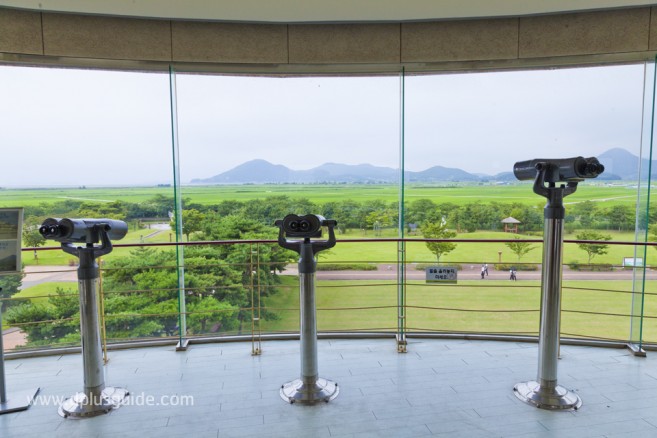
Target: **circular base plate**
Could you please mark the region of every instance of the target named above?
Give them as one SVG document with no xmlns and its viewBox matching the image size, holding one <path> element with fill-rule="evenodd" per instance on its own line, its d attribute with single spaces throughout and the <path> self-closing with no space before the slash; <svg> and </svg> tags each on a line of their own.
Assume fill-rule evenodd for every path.
<svg viewBox="0 0 657 438">
<path fill-rule="evenodd" d="M 299 379 L 286 383 L 281 387 L 280 394 L 281 398 L 285 401 L 291 403 L 310 404 L 314 404 L 321 401 L 328 402 L 337 397 L 339 391 L 338 384 L 335 382 L 321 378 L 318 378 L 314 384 L 306 385 Z"/>
<path fill-rule="evenodd" d="M 538 408 L 552 410 L 578 410 L 582 405 L 582 401 L 578 395 L 561 386 L 557 385 L 554 389 L 546 388 L 542 388 L 538 382 L 534 381 L 528 381 L 515 385 L 514 390 L 515 395 L 521 400 Z"/>
<path fill-rule="evenodd" d="M 92 417 L 108 413 L 110 411 L 119 407 L 123 402 L 129 393 L 125 388 L 106 387 L 102 392 L 99 398 L 93 397 L 90 399 L 85 393 L 79 392 L 64 401 L 60 406 L 58 411 L 59 415 L 65 418 L 72 418 L 76 419 Z"/>
</svg>

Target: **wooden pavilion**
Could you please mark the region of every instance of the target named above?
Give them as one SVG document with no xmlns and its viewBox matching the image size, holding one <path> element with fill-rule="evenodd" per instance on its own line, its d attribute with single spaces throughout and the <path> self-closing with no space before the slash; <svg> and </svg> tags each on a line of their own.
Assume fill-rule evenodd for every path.
<svg viewBox="0 0 657 438">
<path fill-rule="evenodd" d="M 518 233 L 518 225 L 522 223 L 518 220 L 512 217 L 507 217 L 501 221 L 504 225 L 504 230 L 505 232 Z"/>
</svg>

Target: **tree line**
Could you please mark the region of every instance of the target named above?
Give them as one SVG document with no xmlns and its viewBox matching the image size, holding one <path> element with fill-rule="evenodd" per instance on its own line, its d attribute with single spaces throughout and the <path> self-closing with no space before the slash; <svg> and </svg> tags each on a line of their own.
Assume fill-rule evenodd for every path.
<svg viewBox="0 0 657 438">
<path fill-rule="evenodd" d="M 273 226 L 274 221 L 292 212 L 319 214 L 338 221 L 338 230 L 344 233 L 355 229 L 398 228 L 400 215 L 398 203 L 379 200 L 355 201 L 349 199 L 319 203 L 306 199 L 281 195 L 246 201 L 226 200 L 211 204 L 196 203 L 189 199 L 183 199 L 183 209 L 187 218 L 189 234 L 198 230 L 198 222 L 205 217 L 218 218 L 230 215 L 239 215 L 258 222 L 266 226 Z M 541 231 L 543 224 L 543 202 L 530 205 L 517 202 L 484 202 L 480 201 L 459 205 L 449 202 L 437 202 L 430 199 L 418 199 L 404 203 L 403 210 L 404 222 L 407 227 L 420 226 L 424 223 L 446 222 L 448 228 L 460 233 L 481 230 L 497 231 L 504 229 L 501 220 L 507 217 L 513 217 L 521 222 L 521 230 L 526 232 Z M 137 203 L 122 201 L 101 203 L 70 200 L 54 203 L 44 203 L 24 209 L 27 225 L 39 224 L 47 216 L 104 217 L 129 221 L 136 221 L 151 218 L 168 218 L 174 204 L 173 197 L 158 195 L 146 201 Z M 618 204 L 606 207 L 590 200 L 566 206 L 566 231 L 581 229 L 617 230 L 622 231 L 635 229 L 636 212 L 632 207 Z M 657 207 L 652 207 L 648 214 L 639 214 L 640 228 L 657 220 Z"/>
</svg>

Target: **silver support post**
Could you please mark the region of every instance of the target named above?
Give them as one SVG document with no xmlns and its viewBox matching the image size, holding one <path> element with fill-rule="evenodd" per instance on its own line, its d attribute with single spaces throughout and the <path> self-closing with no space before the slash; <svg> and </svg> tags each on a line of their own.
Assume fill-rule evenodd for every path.
<svg viewBox="0 0 657 438">
<path fill-rule="evenodd" d="M 563 231 L 563 221 L 565 214 L 565 210 L 563 206 L 563 197 L 575 191 L 576 183 L 569 183 L 568 189 L 564 186 L 556 187 L 552 183 L 550 187 L 538 191 L 535 185 L 535 192 L 548 197 L 548 203 L 545 208 L 544 235 L 544 247 L 542 263 L 541 307 L 540 316 L 538 369 L 537 380 L 520 383 L 514 386 L 514 393 L 521 400 L 536 407 L 551 410 L 575 410 L 582 406 L 582 401 L 578 395 L 557 384 L 557 364 L 559 352 L 562 266 Z"/>
<path fill-rule="evenodd" d="M 20 411 L 27 410 L 40 390 L 40 388 L 33 389 L 13 394 L 9 398 L 7 395 L 5 380 L 4 353 L 2 326 L 2 302 L 0 302 L 0 415 Z"/>
<path fill-rule="evenodd" d="M 320 401 L 329 402 L 338 396 L 338 383 L 319 377 L 318 371 L 317 336 L 315 290 L 315 279 L 314 260 L 308 259 L 308 257 L 315 259 L 311 242 L 304 242 L 300 244 L 299 251 L 301 257 L 299 261 L 300 307 L 300 321 L 301 377 L 281 386 L 280 394 L 281 398 L 289 403 L 314 404 Z"/>
<path fill-rule="evenodd" d="M 128 395 L 128 391 L 122 388 L 106 387 L 103 364 L 103 358 L 100 335 L 100 327 L 98 315 L 98 266 L 95 259 L 94 246 L 75 249 L 64 247 L 65 251 L 69 253 L 77 253 L 80 260 L 78 271 L 78 279 L 80 306 L 80 328 L 83 364 L 83 371 L 84 389 L 64 401 L 60 406 L 58 412 L 62 417 L 81 418 L 93 417 L 107 413 L 114 408 L 118 408 Z"/>
<path fill-rule="evenodd" d="M 3 336 L 2 325 L 2 302 L 0 302 L 0 405 L 4 405 L 7 403 L 7 399 L 5 381 L 4 356 Z"/>
<path fill-rule="evenodd" d="M 300 288 L 300 322 L 301 378 L 304 383 L 311 385 L 315 382 L 318 377 L 318 364 L 316 314 L 316 307 L 314 290 L 315 286 L 315 273 L 310 274 L 299 274 Z"/>
</svg>

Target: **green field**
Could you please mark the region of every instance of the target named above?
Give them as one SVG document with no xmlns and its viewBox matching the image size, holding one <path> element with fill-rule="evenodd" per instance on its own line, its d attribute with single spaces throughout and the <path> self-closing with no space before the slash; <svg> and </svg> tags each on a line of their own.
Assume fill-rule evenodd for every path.
<svg viewBox="0 0 657 438">
<path fill-rule="evenodd" d="M 522 281 L 514 282 L 501 280 L 487 283 L 484 287 L 478 281 L 459 281 L 458 285 L 428 285 L 421 282 L 410 282 L 407 288 L 407 330 L 412 331 L 441 331 L 521 334 L 537 335 L 539 323 L 540 281 Z M 318 329 L 322 331 L 395 331 L 397 326 L 397 285 L 374 281 L 319 281 L 317 287 Z M 578 311 L 615 314 L 629 314 L 631 305 L 631 281 L 565 281 L 563 295 L 562 332 L 564 336 L 615 339 L 628 339 L 630 317 L 611 315 L 592 315 Z M 263 331 L 299 331 L 298 287 L 292 278 L 286 278 L 287 287 L 279 293 L 263 299 L 264 305 L 282 317 L 278 320 L 263 322 Z M 657 325 L 647 320 L 643 333 L 646 341 L 657 341 Z M 657 297 L 651 295 L 646 298 L 645 315 L 657 317 Z M 602 289 L 591 291 L 582 289 Z"/>
<path fill-rule="evenodd" d="M 226 200 L 246 201 L 284 195 L 294 198 L 306 198 L 320 204 L 328 202 L 348 199 L 356 201 L 381 200 L 388 202 L 399 201 L 399 187 L 395 185 L 313 185 L 279 184 L 277 185 L 248 185 L 182 186 L 181 193 L 183 198 L 189 198 L 192 202 L 205 205 L 216 204 Z M 106 188 L 0 189 L 0 207 L 23 207 L 63 201 L 67 199 L 92 202 L 111 202 L 117 200 L 134 203 L 143 202 L 157 195 L 173 197 L 173 187 L 118 187 Z M 532 192 L 531 183 L 516 183 L 508 185 L 455 183 L 442 185 L 406 184 L 404 194 L 406 201 L 411 202 L 416 199 L 430 199 L 437 203 L 449 202 L 460 205 L 477 201 L 490 202 L 518 202 L 529 205 L 544 204 L 544 201 Z M 629 184 L 608 185 L 600 182 L 586 183 L 580 185 L 576 193 L 568 197 L 567 203 L 571 203 L 591 200 L 609 205 L 623 204 L 634 205 L 636 201 L 636 189 Z"/>
</svg>

